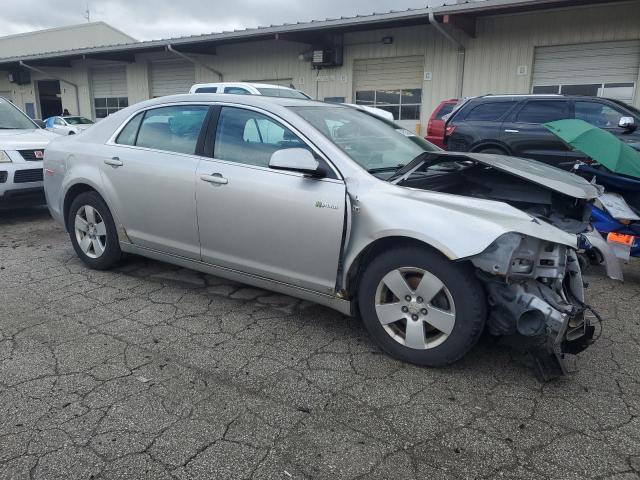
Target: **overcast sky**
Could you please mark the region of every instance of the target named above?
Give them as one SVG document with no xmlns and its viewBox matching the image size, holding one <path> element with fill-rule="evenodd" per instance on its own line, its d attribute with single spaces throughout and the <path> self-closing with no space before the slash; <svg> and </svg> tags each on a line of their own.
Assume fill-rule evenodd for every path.
<svg viewBox="0 0 640 480">
<path fill-rule="evenodd" d="M 209 0 L 95 0 L 91 1 L 81 0 L 1 0 L 0 36 L 85 22 L 84 14 L 88 3 L 92 21 L 104 21 L 141 40 L 145 40 L 221 31 L 289 22 L 304 21 L 411 8 L 422 8 L 430 4 L 444 4 L 444 0 Z M 445 3 L 456 3 L 450 0 Z"/>
</svg>

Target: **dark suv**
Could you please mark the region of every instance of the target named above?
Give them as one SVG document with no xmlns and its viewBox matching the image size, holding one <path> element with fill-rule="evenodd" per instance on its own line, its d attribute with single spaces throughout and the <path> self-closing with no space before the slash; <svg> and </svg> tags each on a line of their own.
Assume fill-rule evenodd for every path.
<svg viewBox="0 0 640 480">
<path fill-rule="evenodd" d="M 605 98 L 553 95 L 490 95 L 467 99 L 451 114 L 446 123 L 444 144 L 449 151 L 493 153 L 510 155 L 534 159 L 557 166 L 568 169 L 578 160 L 587 160 L 583 154 L 569 150 L 564 143 L 541 125 L 545 123 L 562 119 L 582 119 L 598 127 L 608 130 L 622 140 L 634 144 L 640 143 L 640 133 L 637 128 L 640 124 L 640 111 L 620 101 Z"/>
</svg>

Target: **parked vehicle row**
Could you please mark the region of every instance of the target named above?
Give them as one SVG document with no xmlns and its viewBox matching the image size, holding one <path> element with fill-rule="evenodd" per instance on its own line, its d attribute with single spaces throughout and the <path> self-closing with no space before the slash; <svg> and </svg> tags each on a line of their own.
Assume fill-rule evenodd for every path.
<svg viewBox="0 0 640 480">
<path fill-rule="evenodd" d="M 440 125 L 443 120 L 433 120 L 436 125 L 429 133 L 429 139 L 442 139 L 442 143 L 447 150 L 510 155 L 529 158 L 570 170 L 577 161 L 590 161 L 587 156 L 571 149 L 542 125 L 546 123 L 564 119 L 579 119 L 610 132 L 625 142 L 640 143 L 640 133 L 637 128 L 640 124 L 640 111 L 620 101 L 602 98 L 555 95 L 488 95 L 466 99 L 459 102 L 445 120 L 444 129 Z M 440 115 L 450 103 L 444 102 L 433 115 Z"/>
<path fill-rule="evenodd" d="M 318 302 L 350 315 L 360 313 L 369 332 L 385 352 L 406 361 L 431 366 L 450 364 L 466 354 L 487 326 L 493 334 L 539 337 L 547 347 L 540 357 L 553 373 L 563 372 L 565 354 L 576 354 L 592 343 L 594 328 L 587 316 L 577 252 L 579 235 L 588 234 L 588 207 L 600 192 L 589 182 L 568 172 L 516 158 L 493 155 L 447 153 L 390 122 L 350 107 L 290 98 L 241 95 L 198 94 L 160 98 L 143 102 L 115 113 L 81 135 L 56 138 L 45 152 L 45 190 L 51 214 L 68 230 L 75 251 L 88 266 L 101 269 L 113 266 L 124 252 L 135 253 Z"/>
<path fill-rule="evenodd" d="M 54 116 L 56 117 L 51 117 L 45 120 L 45 128 L 55 133 L 63 135 L 70 135 L 77 134 L 85 130 L 95 123 L 94 122 L 82 116 Z"/>
</svg>

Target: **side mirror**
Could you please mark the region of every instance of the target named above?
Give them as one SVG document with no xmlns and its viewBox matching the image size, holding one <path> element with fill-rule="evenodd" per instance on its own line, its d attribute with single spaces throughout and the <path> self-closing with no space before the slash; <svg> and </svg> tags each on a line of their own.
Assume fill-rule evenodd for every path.
<svg viewBox="0 0 640 480">
<path fill-rule="evenodd" d="M 629 117 L 625 116 L 620 118 L 619 123 L 619 127 L 624 129 L 627 130 L 635 130 L 636 126 L 634 117 Z"/>
<path fill-rule="evenodd" d="M 41 129 L 45 129 L 46 127 L 46 125 L 44 121 L 39 119 L 33 119 L 33 120 Z"/>
<path fill-rule="evenodd" d="M 313 155 L 309 150 L 301 148 L 292 148 L 275 151 L 272 155 L 269 164 L 269 168 L 279 170 L 299 172 L 315 178 L 325 177 L 325 173 L 320 166 L 319 162 L 315 159 Z"/>
</svg>

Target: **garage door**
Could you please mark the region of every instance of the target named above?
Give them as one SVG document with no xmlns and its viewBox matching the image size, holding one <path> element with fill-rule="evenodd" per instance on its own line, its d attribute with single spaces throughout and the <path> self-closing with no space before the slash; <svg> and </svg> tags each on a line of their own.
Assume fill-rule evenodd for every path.
<svg viewBox="0 0 640 480">
<path fill-rule="evenodd" d="M 603 96 L 615 98 L 629 102 L 633 100 L 640 69 L 640 41 L 620 41 L 546 47 L 537 47 L 535 52 L 532 87 L 532 93 L 559 93 L 581 95 Z"/>
<path fill-rule="evenodd" d="M 128 106 L 126 71 L 126 66 L 112 66 L 91 69 L 91 87 L 93 98 L 95 118 L 103 118 L 119 110 Z"/>
<path fill-rule="evenodd" d="M 408 57 L 399 57 L 355 60 L 354 65 L 354 95 L 355 103 L 384 109 L 391 112 L 396 120 L 400 121 L 409 129 L 413 130 L 420 117 L 422 98 L 422 88 L 424 73 L 424 61 L 422 56 L 412 56 Z"/>
<path fill-rule="evenodd" d="M 172 61 L 170 62 L 152 62 L 150 70 L 151 80 L 151 97 L 158 97 L 168 95 L 188 93 L 192 85 L 195 84 L 195 68 L 194 64 L 184 61 Z"/>
</svg>

